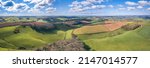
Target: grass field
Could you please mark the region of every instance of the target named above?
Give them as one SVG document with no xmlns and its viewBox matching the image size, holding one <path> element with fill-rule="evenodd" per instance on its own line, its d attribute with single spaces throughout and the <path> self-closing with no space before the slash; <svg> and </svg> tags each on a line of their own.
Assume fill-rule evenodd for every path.
<svg viewBox="0 0 150 68">
<path fill-rule="evenodd" d="M 82 35 L 83 36 L 78 36 L 79 38 L 92 48 L 92 50 L 103 50 L 101 51 L 109 50 L 109 51 L 113 50 L 117 51 L 115 50 L 123 51 L 123 50 L 127 51 L 125 50 L 137 51 L 141 50 L 144 51 L 148 50 L 149 52 L 150 48 L 150 25 L 146 24 L 141 27 L 135 30 L 127 31 L 126 32 L 122 31 L 120 31 L 124 33 L 121 34 L 112 36 L 110 35 L 104 34 L 106 33 L 102 34 L 96 34 L 90 35 L 90 37 Z M 112 32 L 111 34 L 113 34 Z"/>
<path fill-rule="evenodd" d="M 0 50 L 14 50 L 23 49 L 25 48 L 27 50 L 32 50 L 43 46 L 49 43 L 52 43 L 56 41 L 64 39 L 65 33 L 64 31 L 54 31 L 51 33 L 41 33 L 37 32 L 31 28 L 29 27 L 13 26 L 14 27 L 10 27 L 0 28 L 0 48 L 1 46 Z M 21 33 L 14 34 L 13 31 L 17 28 L 19 28 L 20 32 Z"/>
<path fill-rule="evenodd" d="M 48 32 L 43 30 L 42 32 L 35 30 L 35 29 L 28 26 L 25 27 L 21 26 L 16 26 L 0 28 L 0 50 L 34 50 L 38 48 L 40 48 L 51 43 L 53 43 L 60 40 L 71 39 L 72 39 L 72 33 L 76 34 L 78 38 L 91 48 L 91 50 L 102 51 L 140 51 L 149 51 L 150 49 L 150 21 L 148 20 L 144 22 L 139 23 L 142 25 L 140 27 L 134 30 L 126 30 L 122 28 L 117 29 L 117 30 L 105 32 L 107 29 L 102 26 L 103 25 L 86 26 L 80 27 L 82 28 L 73 29 L 62 27 L 65 29 L 59 30 L 61 29 L 52 30 L 48 30 Z M 19 29 L 19 33 L 14 33 L 14 30 L 18 29 Z M 132 25 L 136 24 L 138 23 L 131 22 L 127 23 Z"/>
<path fill-rule="evenodd" d="M 72 39 L 72 34 L 73 30 L 69 30 L 65 32 L 67 33 L 66 34 L 65 39 Z"/>
</svg>

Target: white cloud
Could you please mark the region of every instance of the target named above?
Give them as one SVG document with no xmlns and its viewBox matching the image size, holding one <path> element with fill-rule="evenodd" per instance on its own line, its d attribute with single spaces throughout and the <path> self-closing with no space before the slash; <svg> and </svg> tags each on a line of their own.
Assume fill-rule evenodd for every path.
<svg viewBox="0 0 150 68">
<path fill-rule="evenodd" d="M 28 2 L 36 4 L 40 3 L 41 4 L 49 4 L 50 2 L 50 4 L 55 0 L 24 0 L 24 2 Z"/>
<path fill-rule="evenodd" d="M 137 8 L 133 7 L 127 7 L 128 10 L 135 10 Z"/>
<path fill-rule="evenodd" d="M 86 1 L 94 3 L 100 3 L 104 1 L 105 0 L 86 0 Z"/>
<path fill-rule="evenodd" d="M 95 9 L 99 7 L 96 5 L 91 6 L 92 9 Z"/>
<path fill-rule="evenodd" d="M 24 2 L 27 2 L 35 4 L 34 5 L 33 9 L 34 8 L 37 9 L 41 9 L 47 7 L 49 7 L 53 4 L 51 3 L 55 0 L 24 0 Z"/>
<path fill-rule="evenodd" d="M 69 11 L 74 12 L 80 12 L 85 11 L 91 9 L 97 9 L 107 7 L 105 5 L 101 5 L 102 2 L 104 2 L 104 0 L 85 0 L 80 2 L 78 1 L 73 1 L 71 5 L 68 5 L 71 7 Z"/>
<path fill-rule="evenodd" d="M 150 5 L 150 2 L 142 0 L 143 1 L 138 1 L 139 5 L 144 6 L 146 5 Z"/>
<path fill-rule="evenodd" d="M 117 8 L 120 10 L 125 10 L 127 8 Z"/>
<path fill-rule="evenodd" d="M 123 7 L 123 5 L 119 4 L 120 5 L 116 5 L 119 7 Z"/>
<path fill-rule="evenodd" d="M 5 1 L 7 2 L 2 2 L 2 5 L 5 7 L 9 7 L 14 6 L 15 2 L 13 1 Z"/>
<path fill-rule="evenodd" d="M 52 4 L 54 0 L 24 0 L 24 2 L 28 2 L 34 4 L 32 8 L 29 10 L 28 11 L 28 12 L 37 13 L 41 13 L 41 11 L 46 12 L 52 12 L 52 9 L 53 11 L 57 9 L 55 8 L 53 8 L 52 5 Z M 43 11 L 44 8 L 45 11 Z M 50 8 L 47 8 L 48 7 Z"/>
<path fill-rule="evenodd" d="M 146 9 L 150 11 L 150 8 L 148 8 Z"/>
<path fill-rule="evenodd" d="M 98 5 L 98 8 L 102 9 L 100 8 L 105 8 L 107 6 L 103 5 Z"/>
<path fill-rule="evenodd" d="M 90 9 L 101 9 L 107 7 L 104 5 L 94 5 L 89 8 Z"/>
<path fill-rule="evenodd" d="M 71 5 L 68 6 L 73 7 L 75 7 L 81 4 L 79 3 L 81 2 L 75 1 L 73 1 Z"/>
<path fill-rule="evenodd" d="M 30 13 L 35 13 L 33 14 L 39 13 L 43 13 L 38 9 L 31 8 L 31 9 L 27 11 Z"/>
<path fill-rule="evenodd" d="M 112 5 L 107 5 L 109 6 L 107 7 L 114 8 L 114 6 Z"/>
<path fill-rule="evenodd" d="M 92 3 L 88 1 L 83 1 L 80 3 L 84 6 L 90 5 Z"/>
<path fill-rule="evenodd" d="M 25 2 L 30 2 L 32 0 L 22 0 Z"/>
<path fill-rule="evenodd" d="M 51 13 L 57 10 L 55 9 L 57 8 L 54 8 L 50 7 L 46 9 L 47 12 L 45 13 Z"/>
<path fill-rule="evenodd" d="M 28 10 L 30 7 L 27 5 L 23 3 L 18 3 L 20 4 L 14 4 L 14 6 L 6 8 L 7 11 L 20 12 L 22 12 Z"/>
<path fill-rule="evenodd" d="M 129 1 L 128 1 L 124 3 L 128 5 L 130 6 L 132 6 L 139 5 L 137 3 Z"/>
<path fill-rule="evenodd" d="M 11 0 L 7 0 L 9 1 L 2 2 L 2 8 L 3 8 L 8 11 L 15 12 L 22 12 L 28 10 L 30 7 L 24 3 L 15 3 L 15 2 Z"/>
<path fill-rule="evenodd" d="M 144 7 L 142 6 L 137 6 L 138 9 L 142 9 Z"/>
<path fill-rule="evenodd" d="M 26 2 L 35 3 L 36 4 L 41 2 L 43 0 L 25 0 Z"/>
<path fill-rule="evenodd" d="M 70 10 L 68 11 L 73 12 L 81 12 L 85 10 L 89 9 L 89 7 L 85 7 L 84 9 L 79 7 L 73 7 L 75 8 L 70 8 Z"/>
</svg>

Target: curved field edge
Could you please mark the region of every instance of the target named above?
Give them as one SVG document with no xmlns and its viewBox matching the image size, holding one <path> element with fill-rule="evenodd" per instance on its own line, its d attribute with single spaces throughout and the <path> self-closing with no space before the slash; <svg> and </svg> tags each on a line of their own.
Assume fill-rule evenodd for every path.
<svg viewBox="0 0 150 68">
<path fill-rule="evenodd" d="M 133 51 L 140 51 L 138 50 L 146 51 L 148 50 L 149 52 L 150 48 L 150 27 L 149 25 L 145 25 L 135 30 L 124 32 L 126 33 L 121 34 L 116 36 L 103 38 L 95 39 L 91 39 L 83 40 L 86 44 L 90 46 L 93 50 L 98 50 L 107 51 L 105 50 L 112 51 L 110 50 L 115 51 L 113 50 L 117 51 L 116 50 L 122 51 L 126 50 L 124 51 L 128 50 Z"/>
</svg>

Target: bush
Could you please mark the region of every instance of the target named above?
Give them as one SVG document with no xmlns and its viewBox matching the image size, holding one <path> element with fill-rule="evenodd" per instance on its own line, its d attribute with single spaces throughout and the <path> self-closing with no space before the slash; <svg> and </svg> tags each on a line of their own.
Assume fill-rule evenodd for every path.
<svg viewBox="0 0 150 68">
<path fill-rule="evenodd" d="M 13 31 L 15 34 L 20 33 L 20 29 L 18 28 L 17 28 Z"/>
<path fill-rule="evenodd" d="M 139 24 L 128 24 L 122 27 L 124 30 L 130 31 L 128 30 L 134 30 L 142 25 Z"/>
</svg>

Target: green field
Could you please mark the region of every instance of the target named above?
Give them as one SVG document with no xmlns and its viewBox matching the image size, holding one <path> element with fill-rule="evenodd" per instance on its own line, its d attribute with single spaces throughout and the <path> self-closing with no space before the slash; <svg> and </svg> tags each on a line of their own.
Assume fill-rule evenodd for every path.
<svg viewBox="0 0 150 68">
<path fill-rule="evenodd" d="M 102 33 L 87 35 L 79 35 L 78 37 L 88 45 L 93 49 L 91 50 L 100 50 L 104 51 L 109 50 L 109 51 L 114 50 L 112 51 L 116 50 L 114 51 L 118 50 L 121 51 L 119 50 L 124 51 L 124 50 L 127 51 L 125 50 L 133 51 L 137 51 L 141 50 L 143 51 L 150 50 L 150 25 L 148 24 L 144 24 L 143 26 L 138 28 L 135 30 L 127 31 L 123 31 L 125 30 L 120 29 L 116 31 L 107 33 Z"/>
<path fill-rule="evenodd" d="M 1 46 L 0 50 L 20 50 L 18 49 L 23 50 L 21 49 L 29 50 L 33 50 L 37 48 L 41 47 L 49 43 L 52 43 L 56 41 L 64 39 L 65 33 L 64 31 L 59 31 L 61 30 L 55 31 L 53 31 L 49 33 L 41 33 L 34 30 L 30 27 L 14 26 L 12 27 L 10 27 L 0 28 L 0 48 Z M 16 34 L 12 32 L 17 28 L 19 28 L 20 31 L 21 32 Z"/>
<path fill-rule="evenodd" d="M 0 50 L 2 51 L 13 50 L 35 50 L 56 42 L 57 41 L 64 40 L 62 41 L 68 40 L 73 38 L 75 39 L 79 39 L 81 41 L 79 42 L 84 42 L 84 46 L 85 44 L 88 48 L 89 49 L 99 51 L 150 51 L 150 20 L 143 20 L 143 22 L 128 22 L 128 25 L 125 27 L 122 27 L 116 30 L 107 32 L 98 32 L 104 29 L 99 25 L 89 26 L 83 26 L 79 28 L 73 28 L 66 25 L 58 24 L 56 25 L 55 23 L 56 28 L 54 29 L 52 29 L 46 30 L 38 28 L 37 29 L 29 26 L 12 26 L 0 28 Z M 124 28 L 128 28 L 127 29 L 132 27 L 138 24 L 140 24 L 140 26 L 134 29 L 131 29 L 127 30 Z M 62 42 L 61 44 L 63 44 Z M 93 31 L 95 32 L 92 32 Z M 77 38 L 76 37 L 77 35 Z"/>
</svg>

